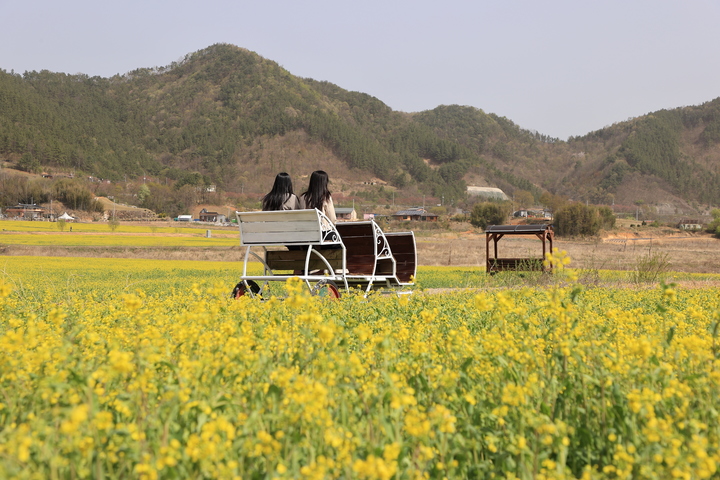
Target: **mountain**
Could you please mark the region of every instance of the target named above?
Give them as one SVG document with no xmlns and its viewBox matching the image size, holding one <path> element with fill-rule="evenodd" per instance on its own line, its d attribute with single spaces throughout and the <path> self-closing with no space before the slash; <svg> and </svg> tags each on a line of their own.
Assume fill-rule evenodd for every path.
<svg viewBox="0 0 720 480">
<path fill-rule="evenodd" d="M 545 192 L 592 203 L 665 204 L 680 211 L 696 204 L 720 204 L 720 98 L 699 106 L 656 112 L 571 139 L 566 142 L 520 128 L 509 119 L 474 108 L 454 105 L 416 113 L 395 112 L 376 97 L 346 90 L 331 83 L 296 77 L 274 62 L 232 45 L 218 44 L 186 56 L 183 60 L 164 67 L 140 69 L 108 79 L 43 71 L 17 74 L 0 70 L 0 159 L 27 171 L 74 172 L 114 181 L 148 177 L 152 185 L 216 186 L 223 191 L 261 194 L 268 190 L 276 172 L 286 170 L 300 182 L 314 169 L 325 169 L 330 173 L 334 188 L 348 197 L 361 194 L 362 185 L 385 184 L 388 190 L 410 192 L 461 201 L 467 184 L 497 186 L 508 193 L 529 192 L 538 200 Z"/>
</svg>

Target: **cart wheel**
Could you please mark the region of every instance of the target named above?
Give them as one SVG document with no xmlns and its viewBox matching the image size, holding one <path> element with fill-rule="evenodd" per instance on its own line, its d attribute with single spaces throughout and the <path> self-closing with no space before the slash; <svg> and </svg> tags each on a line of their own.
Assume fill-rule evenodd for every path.
<svg viewBox="0 0 720 480">
<path fill-rule="evenodd" d="M 253 296 L 258 295 L 260 291 L 260 288 L 258 284 L 251 280 L 247 280 L 247 287 L 244 281 L 239 282 L 234 288 L 231 294 L 231 298 L 238 298 L 247 294 L 248 286 L 252 295 Z"/>
<path fill-rule="evenodd" d="M 340 292 L 335 282 L 331 280 L 321 280 L 315 284 L 311 291 L 312 295 L 329 298 L 338 299 L 340 298 Z"/>
</svg>

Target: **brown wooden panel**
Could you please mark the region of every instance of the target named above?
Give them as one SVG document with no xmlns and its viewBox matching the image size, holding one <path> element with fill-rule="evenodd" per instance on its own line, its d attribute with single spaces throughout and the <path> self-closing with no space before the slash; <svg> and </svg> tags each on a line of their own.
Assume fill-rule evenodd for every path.
<svg viewBox="0 0 720 480">
<path fill-rule="evenodd" d="M 401 283 L 411 283 L 413 275 L 416 275 L 416 255 L 414 237 L 410 231 L 409 233 L 393 233 L 386 235 L 396 262 L 396 275 Z"/>
<path fill-rule="evenodd" d="M 392 275 L 396 272 L 393 271 L 393 264 L 392 260 L 386 259 L 378 260 L 377 265 L 376 274 L 381 275 Z"/>
<path fill-rule="evenodd" d="M 347 270 L 352 274 L 357 274 L 370 275 L 373 271 L 375 263 L 375 259 L 374 255 L 361 255 L 349 251 L 346 260 Z"/>
<path fill-rule="evenodd" d="M 343 237 L 343 243 L 348 251 L 358 252 L 363 253 L 368 253 L 372 254 L 374 251 L 373 237 L 348 237 L 350 238 Z"/>
<path fill-rule="evenodd" d="M 364 236 L 373 236 L 373 229 L 371 223 L 361 223 L 363 224 L 349 223 L 342 222 L 336 224 L 336 228 L 342 237 L 349 236 L 357 235 Z"/>
<path fill-rule="evenodd" d="M 305 267 L 306 251 L 289 251 L 284 250 L 280 251 L 270 251 L 266 252 L 266 262 L 271 269 L 276 270 L 303 270 Z M 328 260 L 333 269 L 337 269 L 342 268 L 342 249 L 322 249 L 318 251 Z M 311 254 L 309 265 L 309 270 L 327 269 L 324 262 L 314 254 Z"/>
</svg>

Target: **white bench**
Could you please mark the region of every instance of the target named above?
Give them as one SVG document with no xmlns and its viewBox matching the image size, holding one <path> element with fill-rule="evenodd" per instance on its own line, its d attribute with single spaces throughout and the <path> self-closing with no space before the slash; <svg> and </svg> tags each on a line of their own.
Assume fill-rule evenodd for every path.
<svg viewBox="0 0 720 480">
<path fill-rule="evenodd" d="M 328 217 L 316 209 L 302 210 L 246 212 L 236 212 L 240 234 L 240 246 L 246 248 L 241 279 L 233 291 L 233 296 L 262 294 L 270 281 L 283 281 L 294 276 L 300 277 L 314 293 L 324 293 L 338 297 L 339 291 L 335 282 L 340 281 L 345 289 L 349 288 L 343 273 L 337 275 L 335 271 L 345 272 L 345 248 L 335 227 Z M 264 269 L 263 275 L 248 276 L 247 272 L 248 264 L 253 259 L 262 262 Z M 253 247 L 262 248 L 262 256 L 253 251 Z M 257 282 L 264 283 L 261 287 Z"/>
<path fill-rule="evenodd" d="M 248 292 L 252 295 L 262 294 L 270 281 L 283 281 L 294 276 L 300 277 L 314 293 L 339 296 L 338 285 L 348 291 L 351 286 L 362 288 L 367 292 L 375 288 L 412 285 L 416 270 L 416 258 L 414 234 L 410 232 L 385 235 L 375 221 L 332 223 L 321 211 L 304 210 L 257 212 L 236 212 L 240 234 L 240 245 L 246 248 L 241 279 L 233 292 L 234 297 Z M 264 268 L 263 275 L 247 275 L 248 262 L 254 259 L 261 262 Z M 262 256 L 252 249 L 262 249 Z M 398 253 L 397 259 L 393 253 L 396 249 Z"/>
</svg>

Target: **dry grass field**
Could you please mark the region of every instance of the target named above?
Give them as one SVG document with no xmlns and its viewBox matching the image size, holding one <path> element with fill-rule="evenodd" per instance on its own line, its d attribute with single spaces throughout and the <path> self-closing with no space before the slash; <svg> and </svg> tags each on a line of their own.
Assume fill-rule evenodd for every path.
<svg viewBox="0 0 720 480">
<path fill-rule="evenodd" d="M 681 272 L 710 273 L 720 273 L 720 240 L 704 234 L 686 235 L 637 236 L 620 233 L 613 233 L 599 238 L 581 239 L 556 237 L 554 247 L 566 251 L 572 260 L 570 267 L 621 270 L 632 270 L 640 257 L 649 254 L 667 254 L 671 270 Z M 417 238 L 419 261 L 421 265 L 485 266 L 486 258 L 485 234 L 466 234 L 446 233 Z M 535 238 L 524 237 L 520 238 L 504 238 L 498 243 L 499 257 L 542 257 L 542 243 Z"/>
</svg>

